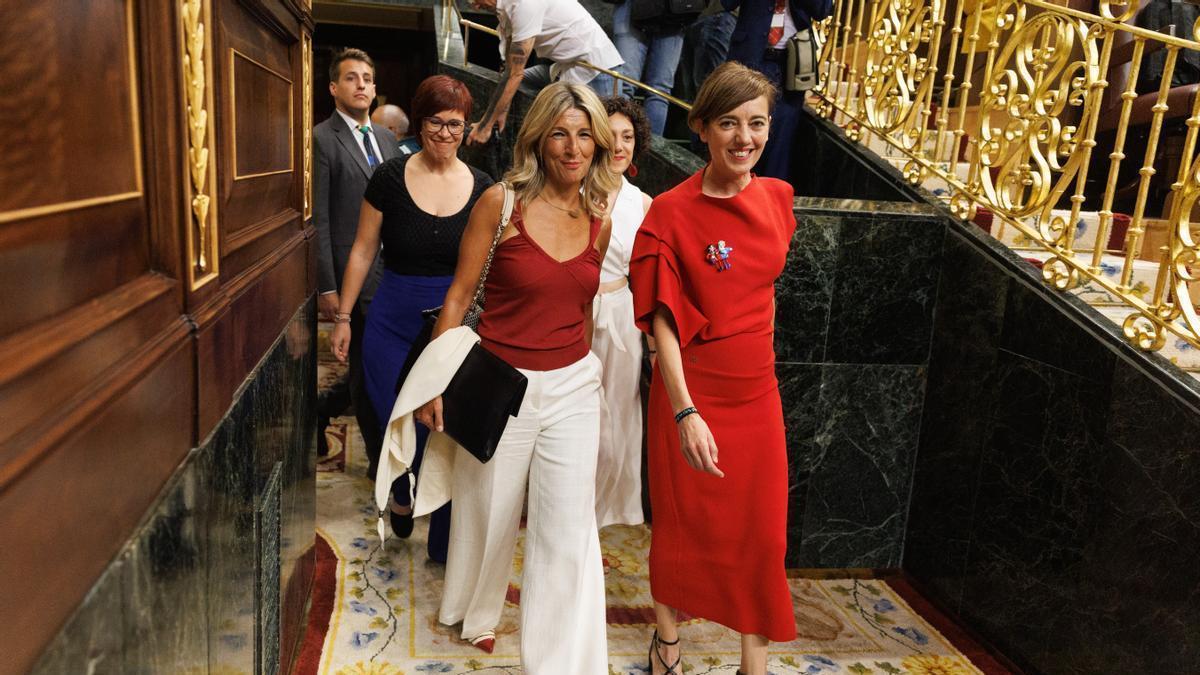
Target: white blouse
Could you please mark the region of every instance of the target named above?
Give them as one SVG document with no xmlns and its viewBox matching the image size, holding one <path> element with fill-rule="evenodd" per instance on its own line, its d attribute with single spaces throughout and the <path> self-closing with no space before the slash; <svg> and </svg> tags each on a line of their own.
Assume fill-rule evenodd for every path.
<svg viewBox="0 0 1200 675">
<path fill-rule="evenodd" d="M 602 264 L 600 279 L 601 283 L 606 283 L 627 277 L 629 270 L 629 265 L 635 236 L 645 216 L 643 203 L 644 193 L 622 176 L 622 185 L 616 197 L 611 215 L 612 225 L 610 241 L 606 256 Z"/>
</svg>

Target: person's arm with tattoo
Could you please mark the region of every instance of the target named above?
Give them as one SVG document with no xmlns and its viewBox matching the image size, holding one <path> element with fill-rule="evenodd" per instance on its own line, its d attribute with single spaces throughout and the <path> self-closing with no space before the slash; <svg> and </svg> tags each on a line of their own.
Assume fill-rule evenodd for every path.
<svg viewBox="0 0 1200 675">
<path fill-rule="evenodd" d="M 516 92 L 523 78 L 526 65 L 532 52 L 535 39 L 531 38 L 517 43 L 509 42 L 504 67 L 501 72 L 499 85 L 495 89 L 488 106 L 480 122 L 475 125 L 467 139 L 467 144 L 486 143 L 490 138 L 494 125 L 498 125 L 500 130 L 504 129 L 508 112 Z"/>
</svg>

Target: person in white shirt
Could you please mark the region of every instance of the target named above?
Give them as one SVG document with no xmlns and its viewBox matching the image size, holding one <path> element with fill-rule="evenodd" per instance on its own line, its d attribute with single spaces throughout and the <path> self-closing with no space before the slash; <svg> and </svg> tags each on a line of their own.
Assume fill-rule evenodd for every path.
<svg viewBox="0 0 1200 675">
<path fill-rule="evenodd" d="M 633 162 L 647 147 L 651 135 L 650 122 L 640 105 L 624 97 L 610 97 L 603 100 L 614 138 L 614 147 L 609 169 L 621 176 L 620 188 L 608 198 L 612 227 L 608 249 L 601 268 L 599 290 L 592 303 L 593 319 L 592 351 L 602 362 L 602 389 L 601 426 L 596 477 L 596 516 L 599 529 L 614 524 L 636 525 L 645 522 L 642 507 L 642 477 L 643 417 L 640 387 L 643 353 L 642 334 L 634 323 L 633 296 L 628 285 L 629 263 L 635 237 L 652 199 L 627 180 L 626 175 L 637 176 L 637 169 Z M 652 336 L 649 340 L 652 361 L 655 355 Z"/>
<path fill-rule="evenodd" d="M 480 121 L 474 126 L 467 140 L 468 144 L 487 143 L 495 128 L 502 131 L 515 93 L 523 81 L 539 88 L 553 81 L 587 84 L 601 96 L 613 95 L 612 77 L 582 65 L 581 61 L 612 71 L 623 63 L 621 56 L 602 28 L 576 0 L 472 0 L 471 5 L 477 9 L 494 10 L 499 18 L 500 48 L 504 63 L 499 82 Z M 551 62 L 549 66 L 526 67 L 530 57 L 535 51 L 538 56 Z"/>
</svg>

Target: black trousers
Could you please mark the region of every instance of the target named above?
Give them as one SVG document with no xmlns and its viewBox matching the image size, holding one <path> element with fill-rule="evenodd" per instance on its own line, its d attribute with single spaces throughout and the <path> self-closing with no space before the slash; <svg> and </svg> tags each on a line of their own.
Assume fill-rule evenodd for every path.
<svg viewBox="0 0 1200 675">
<path fill-rule="evenodd" d="M 319 433 L 323 434 L 330 418 L 340 415 L 352 404 L 363 439 L 368 460 L 368 477 L 374 479 L 383 443 L 382 426 L 367 395 L 362 362 L 362 340 L 366 319 L 359 302 L 351 313 L 351 342 L 349 347 L 347 376 L 319 395 L 317 407 Z"/>
</svg>

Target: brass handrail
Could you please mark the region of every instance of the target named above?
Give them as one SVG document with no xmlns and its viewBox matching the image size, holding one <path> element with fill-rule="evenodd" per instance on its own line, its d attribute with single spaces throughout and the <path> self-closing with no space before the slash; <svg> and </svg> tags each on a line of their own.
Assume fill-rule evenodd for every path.
<svg viewBox="0 0 1200 675">
<path fill-rule="evenodd" d="M 1200 94 L 1189 111 L 1175 110 L 1174 118 L 1187 118 L 1183 155 L 1162 207 L 1169 238 L 1159 249 L 1142 256 L 1153 177 L 1167 168 L 1157 155 L 1168 111 L 1171 79 L 1182 50 L 1200 50 L 1200 41 L 1157 32 L 1130 24 L 1141 0 L 1100 0 L 1098 15 L 1040 0 L 835 0 L 833 14 L 815 26 L 824 43 L 819 84 L 814 91 L 818 112 L 844 128 L 848 136 L 898 160 L 903 174 L 913 184 L 942 188 L 952 210 L 962 218 L 972 218 L 980 207 L 992 212 L 998 224 L 1043 253 L 1042 278 L 1055 289 L 1102 292 L 1132 310 L 1122 323 L 1125 336 L 1140 348 L 1155 352 L 1163 347 L 1169 334 L 1200 348 L 1200 232 L 1191 224 L 1191 212 L 1200 200 L 1200 163 L 1195 156 L 1200 120 Z M 1109 251 L 1108 243 L 1137 93 L 1135 85 L 1142 60 L 1153 51 L 1164 52 L 1162 80 L 1149 110 L 1145 146 L 1135 178 L 1130 180 L 1129 225 L 1124 241 Z M 1110 66 L 1130 59 L 1125 86 L 1108 97 Z M 1095 242 L 1082 241 L 1081 215 L 1096 213 Z M 1116 116 L 1115 126 L 1105 127 L 1103 139 L 1111 148 L 1097 147 L 1101 121 Z M 1155 272 L 1135 282 L 1135 275 L 1149 267 Z M 1099 174 L 1089 183 L 1089 169 Z"/>
<path fill-rule="evenodd" d="M 594 65 L 584 60 L 580 60 L 572 63 L 597 72 L 606 74 L 615 79 L 626 82 L 646 92 L 656 95 L 686 111 L 691 111 L 691 104 L 640 81 L 622 74 L 613 70 Z M 468 57 L 466 47 L 469 43 L 470 30 L 476 30 L 491 35 L 499 37 L 499 32 L 495 29 L 488 26 L 460 17 L 459 24 L 465 28 L 464 35 L 464 66 Z M 613 96 L 617 95 L 618 85 L 614 82 Z"/>
</svg>

